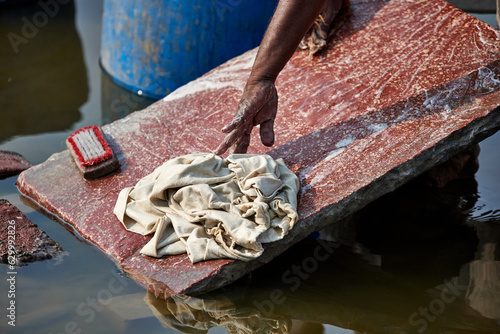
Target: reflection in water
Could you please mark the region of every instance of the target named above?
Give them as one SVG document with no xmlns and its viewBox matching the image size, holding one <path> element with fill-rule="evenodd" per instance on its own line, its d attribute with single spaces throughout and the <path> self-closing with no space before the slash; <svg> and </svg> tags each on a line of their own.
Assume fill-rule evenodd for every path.
<svg viewBox="0 0 500 334">
<path fill-rule="evenodd" d="M 444 167 L 439 179 L 451 181 L 430 186 L 428 174 L 381 198 L 354 215 L 319 234 L 319 239 L 309 238 L 297 244 L 276 259 L 229 286 L 197 297 L 173 296 L 164 301 L 148 294 L 148 303 L 164 326 L 187 332 L 204 332 L 214 325 L 225 326 L 232 333 L 246 333 L 246 328 L 258 333 L 321 333 L 323 323 L 365 333 L 500 333 L 500 268 L 499 263 L 500 215 L 496 212 L 480 216 L 476 215 L 477 185 L 472 173 L 478 168 L 471 168 L 469 173 L 446 177 Z M 475 152 L 470 154 L 464 166 L 476 163 Z M 344 245 L 323 239 L 343 239 Z"/>
<path fill-rule="evenodd" d="M 73 0 L 63 5 L 54 0 L 51 5 L 39 1 L 19 6 L 0 5 L 0 36 L 0 60 L 0 114 L 2 118 L 0 125 L 0 143 L 13 136 L 65 130 L 80 119 L 79 107 L 87 100 L 88 90 L 86 70 L 83 59 L 81 43 L 74 24 L 75 10 Z M 41 7 L 40 2 L 46 5 Z"/>
<path fill-rule="evenodd" d="M 461 267 L 465 263 L 473 260 L 478 241 L 476 234 L 466 223 L 477 200 L 477 183 L 474 178 L 451 181 L 446 187 L 435 189 L 423 186 L 419 179 L 393 192 L 370 204 L 363 210 L 354 215 L 357 222 L 357 241 L 374 253 L 381 256 L 381 269 L 391 273 L 402 279 L 413 279 L 419 276 L 419 285 L 423 288 L 437 285 L 447 277 L 457 275 Z"/>
<path fill-rule="evenodd" d="M 470 223 L 476 229 L 479 240 L 478 249 L 476 253 L 475 260 L 464 266 L 460 274 L 463 279 L 469 281 L 465 299 L 470 306 L 485 317 L 492 319 L 500 319 L 500 216 L 497 215 L 494 219 L 487 221 L 479 221 L 471 220 Z"/>
<path fill-rule="evenodd" d="M 101 124 L 108 124 L 114 121 L 122 118 L 135 111 L 144 109 L 154 102 L 157 100 L 143 96 L 140 96 L 131 91 L 126 89 L 115 83 L 111 77 L 103 71 L 101 71 Z"/>
</svg>

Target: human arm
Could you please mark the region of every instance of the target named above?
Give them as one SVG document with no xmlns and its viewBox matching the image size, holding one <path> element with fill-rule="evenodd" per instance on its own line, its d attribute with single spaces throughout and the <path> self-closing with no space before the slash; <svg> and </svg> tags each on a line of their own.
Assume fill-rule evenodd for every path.
<svg viewBox="0 0 500 334">
<path fill-rule="evenodd" d="M 250 76 L 247 82 L 233 120 L 222 128 L 222 132 L 228 134 L 216 150 L 215 154 L 222 154 L 232 146 L 233 153 L 245 153 L 250 143 L 250 134 L 254 126 L 260 125 L 260 135 L 262 143 L 267 146 L 272 146 L 274 142 L 274 132 L 273 128 L 277 110 L 278 95 L 274 84 L 278 75 L 295 51 L 303 36 L 315 21 L 325 4 L 326 0 L 280 0 L 259 48 Z"/>
</svg>

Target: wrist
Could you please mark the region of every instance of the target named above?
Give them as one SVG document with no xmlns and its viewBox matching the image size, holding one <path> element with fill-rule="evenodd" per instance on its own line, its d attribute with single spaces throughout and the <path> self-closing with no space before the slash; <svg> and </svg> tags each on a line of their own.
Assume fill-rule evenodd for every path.
<svg viewBox="0 0 500 334">
<path fill-rule="evenodd" d="M 249 78 L 248 76 L 247 84 L 255 85 L 257 84 L 270 83 L 274 85 L 277 75 L 258 75 L 250 74 Z"/>
<path fill-rule="evenodd" d="M 249 86 L 266 86 L 270 85 L 274 86 L 276 78 L 276 76 L 258 76 L 250 75 L 250 76 L 247 81 L 246 85 Z"/>
</svg>

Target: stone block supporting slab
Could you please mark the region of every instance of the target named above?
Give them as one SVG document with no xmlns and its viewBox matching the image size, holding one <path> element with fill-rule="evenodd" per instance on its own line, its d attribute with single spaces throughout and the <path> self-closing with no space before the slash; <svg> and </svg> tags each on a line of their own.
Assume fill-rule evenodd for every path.
<svg viewBox="0 0 500 334">
<path fill-rule="evenodd" d="M 352 14 L 346 24 L 330 41 L 328 50 L 312 60 L 306 52 L 297 52 L 278 77 L 277 86 L 280 98 L 278 118 L 275 125 L 276 145 L 270 150 L 254 140 L 248 153 L 268 153 L 275 158 L 282 157 L 290 168 L 300 177 L 299 222 L 284 240 L 269 245 L 261 257 L 251 262 L 221 260 L 192 264 L 185 254 L 157 259 L 144 256 L 138 253 L 149 238 L 125 231 L 112 212 L 120 190 L 135 183 L 165 161 L 183 154 L 213 151 L 224 136 L 219 129 L 231 119 L 252 65 L 256 50 L 245 53 L 181 88 L 146 109 L 103 127 L 103 131 L 120 161 L 120 170 L 109 176 L 93 181 L 84 181 L 67 151 L 55 154 L 45 162 L 22 173 L 17 181 L 19 189 L 46 209 L 72 225 L 86 238 L 97 245 L 127 271 L 129 275 L 158 295 L 199 293 L 220 287 L 233 281 L 267 262 L 310 233 L 345 217 L 368 203 L 495 132 L 500 125 L 500 32 L 441 0 L 404 0 L 382 1 L 351 0 Z"/>
</svg>

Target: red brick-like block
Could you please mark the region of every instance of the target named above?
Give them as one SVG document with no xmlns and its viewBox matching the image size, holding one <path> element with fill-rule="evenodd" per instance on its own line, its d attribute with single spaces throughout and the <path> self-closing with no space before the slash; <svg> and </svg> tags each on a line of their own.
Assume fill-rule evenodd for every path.
<svg viewBox="0 0 500 334">
<path fill-rule="evenodd" d="M 182 87 L 148 108 L 102 128 L 120 163 L 120 170 L 98 180 L 84 181 L 67 151 L 53 155 L 49 160 L 22 173 L 18 180 L 19 189 L 49 211 L 71 224 L 86 238 L 97 245 L 138 281 L 156 294 L 198 293 L 228 284 L 271 259 L 313 231 L 335 222 L 496 131 L 500 122 L 500 32 L 441 0 L 409 1 L 351 0 L 352 16 L 331 40 L 327 51 L 311 60 L 306 52 L 297 52 L 278 77 L 279 113 L 276 123 L 276 144 L 270 150 L 254 140 L 248 153 L 268 153 L 276 158 L 282 157 L 301 180 L 299 222 L 284 240 L 268 245 L 262 257 L 250 262 L 226 260 L 209 261 L 193 265 L 185 255 L 154 259 L 138 253 L 149 238 L 125 231 L 112 212 L 120 189 L 134 184 L 166 160 L 183 154 L 213 151 L 224 137 L 219 128 L 231 120 L 256 54 L 253 50 L 231 60 L 200 78 Z"/>
</svg>

